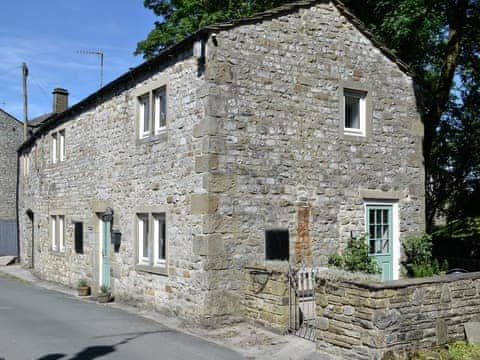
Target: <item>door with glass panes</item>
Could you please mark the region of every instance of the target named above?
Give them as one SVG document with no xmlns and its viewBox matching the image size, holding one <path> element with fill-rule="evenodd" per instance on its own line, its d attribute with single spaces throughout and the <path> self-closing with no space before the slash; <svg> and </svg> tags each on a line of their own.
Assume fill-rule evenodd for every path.
<svg viewBox="0 0 480 360">
<path fill-rule="evenodd" d="M 366 208 L 367 213 L 366 220 L 367 240 L 368 242 L 370 255 L 375 258 L 381 270 L 381 275 L 382 281 L 393 279 L 393 209 L 392 205 L 367 205 Z"/>
</svg>

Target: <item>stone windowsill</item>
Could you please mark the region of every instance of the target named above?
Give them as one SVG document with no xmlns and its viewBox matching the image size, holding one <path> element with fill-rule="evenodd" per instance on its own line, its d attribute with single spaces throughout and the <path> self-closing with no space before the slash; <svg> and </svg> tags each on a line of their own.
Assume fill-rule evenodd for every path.
<svg viewBox="0 0 480 360">
<path fill-rule="evenodd" d="M 61 251 L 57 249 L 56 250 L 50 249 L 51 254 L 57 256 L 63 257 L 67 256 L 65 254 L 65 250 L 63 251 Z"/>
<path fill-rule="evenodd" d="M 166 142 L 168 139 L 167 130 L 162 130 L 160 133 L 143 138 L 137 138 L 136 141 L 136 145 L 140 145 L 150 143 L 155 143 Z"/>
<path fill-rule="evenodd" d="M 168 271 L 166 266 L 161 267 L 159 266 L 154 266 L 138 264 L 136 265 L 135 266 L 135 270 L 138 272 L 143 272 L 155 274 L 160 275 L 168 276 Z"/>
</svg>

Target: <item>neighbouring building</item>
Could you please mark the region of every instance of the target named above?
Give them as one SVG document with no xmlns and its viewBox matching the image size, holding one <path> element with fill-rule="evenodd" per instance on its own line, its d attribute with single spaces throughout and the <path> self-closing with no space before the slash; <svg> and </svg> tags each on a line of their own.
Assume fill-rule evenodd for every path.
<svg viewBox="0 0 480 360">
<path fill-rule="evenodd" d="M 18 255 L 17 224 L 17 202 L 17 165 L 17 150 L 23 142 L 23 124 L 14 117 L 1 109 L 0 110 L 0 255 Z"/>
<path fill-rule="evenodd" d="M 401 239 L 424 230 L 424 172 L 422 150 L 423 127 L 417 110 L 416 85 L 407 67 L 370 35 L 339 1 L 309 1 L 288 4 L 255 17 L 209 27 L 164 50 L 157 56 L 126 73 L 77 104 L 48 118 L 19 149 L 19 157 L 29 159 L 29 168 L 22 168 L 19 208 L 23 263 L 32 266 L 40 277 L 72 286 L 83 277 L 95 288 L 109 285 L 117 300 L 140 304 L 210 326 L 244 318 L 244 268 L 253 264 L 267 266 L 283 262 L 325 265 L 331 254 L 346 247 L 349 238 L 366 232 L 372 254 L 381 263 L 384 279 L 400 277 Z"/>
</svg>

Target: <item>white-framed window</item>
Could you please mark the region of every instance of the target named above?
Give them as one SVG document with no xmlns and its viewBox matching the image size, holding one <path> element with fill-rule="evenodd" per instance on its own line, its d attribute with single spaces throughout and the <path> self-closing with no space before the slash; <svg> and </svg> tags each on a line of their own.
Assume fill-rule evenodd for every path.
<svg viewBox="0 0 480 360">
<path fill-rule="evenodd" d="M 164 266 L 166 259 L 166 227 L 165 214 L 153 214 L 153 226 L 154 224 L 153 241 L 154 254 L 153 265 L 156 266 Z"/>
<path fill-rule="evenodd" d="M 366 99 L 367 93 L 363 91 L 344 89 L 343 97 L 344 109 L 344 117 L 343 121 L 345 134 L 358 135 L 365 136 L 366 120 Z"/>
<path fill-rule="evenodd" d="M 62 162 L 65 160 L 66 156 L 65 130 L 65 129 L 59 131 L 51 134 L 52 144 L 52 163 Z"/>
<path fill-rule="evenodd" d="M 63 131 L 59 131 L 59 158 L 60 162 L 64 161 L 65 159 L 65 130 L 61 130 Z"/>
<path fill-rule="evenodd" d="M 56 233 L 57 231 L 56 220 L 56 216 L 51 216 L 50 222 L 51 228 L 51 242 L 52 250 L 57 251 L 57 237 Z"/>
<path fill-rule="evenodd" d="M 51 242 L 51 246 L 53 251 L 57 251 L 64 252 L 65 250 L 65 243 L 64 239 L 65 233 L 65 219 L 63 215 L 52 215 L 50 218 L 50 226 Z"/>
<path fill-rule="evenodd" d="M 148 265 L 150 262 L 150 247 L 149 238 L 150 240 L 149 231 L 149 218 L 148 214 L 138 214 L 138 263 Z"/>
<path fill-rule="evenodd" d="M 154 99 L 153 114 L 155 125 L 155 134 L 158 134 L 166 128 L 166 88 L 162 87 L 154 91 L 153 95 Z"/>
<path fill-rule="evenodd" d="M 57 158 L 58 160 L 57 154 L 58 144 L 57 133 L 53 133 L 52 136 L 52 163 L 57 163 Z"/>
<path fill-rule="evenodd" d="M 151 126 L 150 121 L 150 94 L 146 94 L 138 98 L 139 114 L 139 134 L 140 138 L 144 138 L 150 136 L 150 130 Z"/>
<path fill-rule="evenodd" d="M 154 268 L 166 268 L 166 218 L 165 213 L 141 213 L 136 215 L 137 221 L 137 237 L 138 255 L 137 264 L 147 266 Z"/>
<path fill-rule="evenodd" d="M 151 136 L 156 135 L 164 131 L 167 125 L 167 97 L 166 86 L 163 86 L 147 92 L 137 97 L 138 115 L 138 137 L 141 139 L 147 138 Z"/>
</svg>

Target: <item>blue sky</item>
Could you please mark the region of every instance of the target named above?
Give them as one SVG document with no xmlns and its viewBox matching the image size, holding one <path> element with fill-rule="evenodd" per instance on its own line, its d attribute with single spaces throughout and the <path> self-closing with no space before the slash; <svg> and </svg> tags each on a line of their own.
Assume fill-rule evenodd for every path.
<svg viewBox="0 0 480 360">
<path fill-rule="evenodd" d="M 51 91 L 56 87 L 68 88 L 70 95 L 70 106 L 81 100 L 99 88 L 100 80 L 99 58 L 95 56 L 78 54 L 80 50 L 99 49 L 104 52 L 104 85 L 143 61 L 142 57 L 133 55 L 137 42 L 144 39 L 153 27 L 156 18 L 150 10 L 143 8 L 143 0 L 78 0 L 74 1 L 60 0 L 15 0 L 2 2 L 2 9 L 0 16 L 0 107 L 21 120 L 23 116 L 21 90 L 21 62 L 26 62 L 29 69 L 28 88 L 29 119 L 51 111 L 52 101 Z"/>
</svg>

